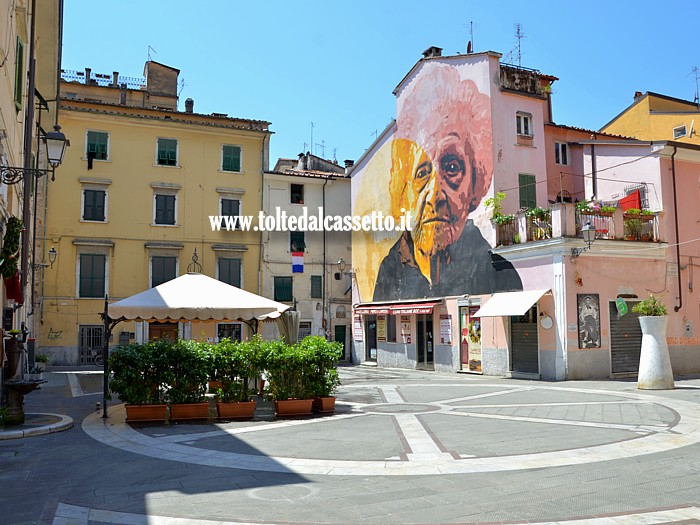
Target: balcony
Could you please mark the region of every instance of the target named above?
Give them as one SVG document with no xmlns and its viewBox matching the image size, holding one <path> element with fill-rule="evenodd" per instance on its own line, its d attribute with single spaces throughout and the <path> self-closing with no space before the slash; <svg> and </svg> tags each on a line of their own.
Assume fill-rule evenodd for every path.
<svg viewBox="0 0 700 525">
<path fill-rule="evenodd" d="M 660 214 L 647 211 L 631 210 L 624 212 L 620 209 L 586 210 L 569 203 L 556 203 L 548 210 L 537 209 L 521 211 L 516 214 L 501 217 L 500 224 L 495 224 L 497 245 L 505 246 L 545 241 L 558 238 L 582 238 L 581 230 L 588 222 L 596 228 L 596 239 L 613 241 L 660 242 L 659 228 Z"/>
</svg>

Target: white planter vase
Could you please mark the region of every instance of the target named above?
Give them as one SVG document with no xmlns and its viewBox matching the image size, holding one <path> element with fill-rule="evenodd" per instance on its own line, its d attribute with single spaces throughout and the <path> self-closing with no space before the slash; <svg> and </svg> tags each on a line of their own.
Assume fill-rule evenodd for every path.
<svg viewBox="0 0 700 525">
<path fill-rule="evenodd" d="M 674 381 L 666 338 L 666 333 L 668 320 L 668 316 L 640 316 L 639 320 L 643 336 L 642 340 L 637 389 L 662 390 L 674 388 Z"/>
</svg>

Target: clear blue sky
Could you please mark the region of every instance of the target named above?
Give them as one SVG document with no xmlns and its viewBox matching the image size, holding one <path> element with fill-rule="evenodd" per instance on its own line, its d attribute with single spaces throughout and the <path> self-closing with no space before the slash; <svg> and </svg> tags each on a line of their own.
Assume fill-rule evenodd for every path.
<svg viewBox="0 0 700 525">
<path fill-rule="evenodd" d="M 700 67 L 699 1 L 597 1 L 579 2 L 431 0 L 338 0 L 316 1 L 268 0 L 206 0 L 198 3 L 180 0 L 65 0 L 63 68 L 141 76 L 150 45 L 152 59 L 179 69 L 185 82 L 180 99 L 181 111 L 188 96 L 194 99 L 196 113 L 220 112 L 235 117 L 265 120 L 272 122 L 271 165 L 280 157 L 293 157 L 310 146 L 313 121 L 313 152 L 321 156 L 324 141 L 326 158 L 357 159 L 396 114 L 392 90 L 431 44 L 444 48 L 443 54 L 465 53 L 473 21 L 474 51 L 498 51 L 505 56 L 516 47 L 515 24 L 519 21 L 526 37 L 521 41 L 522 65 L 561 78 L 554 86 L 554 118 L 556 122 L 596 130 L 631 103 L 635 91 L 652 91 L 692 101 L 695 94 L 694 66 Z"/>
</svg>

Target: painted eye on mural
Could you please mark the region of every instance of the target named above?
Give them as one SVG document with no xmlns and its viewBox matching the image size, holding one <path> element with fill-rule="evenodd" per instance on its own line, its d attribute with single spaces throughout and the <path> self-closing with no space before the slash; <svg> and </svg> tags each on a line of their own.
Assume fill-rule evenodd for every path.
<svg viewBox="0 0 700 525">
<path fill-rule="evenodd" d="M 428 161 L 427 161 L 420 164 L 417 168 L 414 175 L 414 179 L 419 180 L 423 180 L 428 178 L 432 172 L 432 164 Z"/>
<path fill-rule="evenodd" d="M 465 165 L 463 160 L 455 154 L 446 154 L 440 160 L 440 164 L 441 170 L 448 178 L 452 179 L 463 176 L 465 171 Z"/>
</svg>

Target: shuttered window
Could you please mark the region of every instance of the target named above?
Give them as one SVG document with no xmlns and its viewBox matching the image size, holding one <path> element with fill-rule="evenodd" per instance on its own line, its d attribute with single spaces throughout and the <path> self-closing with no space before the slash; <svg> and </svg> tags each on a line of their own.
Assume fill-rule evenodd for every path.
<svg viewBox="0 0 700 525">
<path fill-rule="evenodd" d="M 518 174 L 519 184 L 519 200 L 521 208 L 536 208 L 536 180 L 534 175 L 526 174 Z"/>
<path fill-rule="evenodd" d="M 241 150 L 240 146 L 224 145 L 222 147 L 222 171 L 239 172 L 241 171 Z"/>
<path fill-rule="evenodd" d="M 310 298 L 322 298 L 323 294 L 323 289 L 322 276 L 318 275 L 311 275 L 311 293 Z"/>
<path fill-rule="evenodd" d="M 84 199 L 83 220 L 90 221 L 105 221 L 105 204 L 106 192 L 102 190 L 84 190 Z"/>
<path fill-rule="evenodd" d="M 221 258 L 218 261 L 218 280 L 230 285 L 240 288 L 241 286 L 241 259 Z"/>
<path fill-rule="evenodd" d="M 79 296 L 87 298 L 102 298 L 105 294 L 105 266 L 106 256 L 97 254 L 80 254 L 80 267 L 79 272 L 80 276 L 79 285 Z"/>
<path fill-rule="evenodd" d="M 176 277 L 176 266 L 177 258 L 170 256 L 154 256 L 152 259 L 151 286 L 154 287 L 171 280 Z"/>
<path fill-rule="evenodd" d="M 293 297 L 292 282 L 293 282 L 292 277 L 274 277 L 274 301 L 292 301 Z"/>
</svg>

